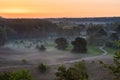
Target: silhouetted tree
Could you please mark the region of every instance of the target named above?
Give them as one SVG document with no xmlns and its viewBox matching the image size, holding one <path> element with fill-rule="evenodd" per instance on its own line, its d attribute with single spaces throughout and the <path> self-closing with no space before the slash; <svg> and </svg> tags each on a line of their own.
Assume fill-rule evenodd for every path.
<svg viewBox="0 0 120 80">
<path fill-rule="evenodd" d="M 56 48 L 61 50 L 65 50 L 68 46 L 68 43 L 66 39 L 64 38 L 57 38 L 55 41 L 56 45 L 57 44 Z"/>
<path fill-rule="evenodd" d="M 87 53 L 87 47 L 86 49 L 87 44 L 86 40 L 84 38 L 78 37 L 73 41 L 71 43 L 73 46 L 72 52 L 79 53 Z"/>
</svg>

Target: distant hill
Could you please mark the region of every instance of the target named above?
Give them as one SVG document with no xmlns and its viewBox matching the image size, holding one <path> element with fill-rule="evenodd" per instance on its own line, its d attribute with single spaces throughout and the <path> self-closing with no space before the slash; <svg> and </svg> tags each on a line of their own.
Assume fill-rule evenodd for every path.
<svg viewBox="0 0 120 80">
<path fill-rule="evenodd" d="M 73 22 L 120 22 L 120 17 L 95 17 L 91 18 L 45 18 L 48 20 L 55 22 L 60 21 Z"/>
</svg>

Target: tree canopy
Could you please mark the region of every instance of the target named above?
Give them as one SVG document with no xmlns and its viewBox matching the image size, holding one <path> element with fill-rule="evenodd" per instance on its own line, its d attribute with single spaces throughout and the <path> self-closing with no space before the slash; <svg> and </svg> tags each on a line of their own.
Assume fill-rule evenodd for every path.
<svg viewBox="0 0 120 80">
<path fill-rule="evenodd" d="M 79 53 L 87 53 L 87 43 L 85 39 L 80 37 L 78 37 L 73 41 L 71 43 L 73 46 L 72 52 Z"/>
<path fill-rule="evenodd" d="M 57 38 L 55 41 L 56 45 L 57 44 L 56 48 L 61 50 L 65 50 L 68 46 L 68 41 L 64 38 Z"/>
</svg>

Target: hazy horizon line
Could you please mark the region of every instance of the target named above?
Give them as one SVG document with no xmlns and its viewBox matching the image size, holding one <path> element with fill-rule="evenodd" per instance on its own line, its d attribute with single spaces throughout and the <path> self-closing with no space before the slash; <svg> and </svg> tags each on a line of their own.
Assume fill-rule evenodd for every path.
<svg viewBox="0 0 120 80">
<path fill-rule="evenodd" d="M 97 16 L 93 17 L 95 16 L 85 17 L 8 17 L 0 16 L 0 18 L 9 19 L 46 19 L 53 18 L 51 19 L 64 18 L 119 18 L 120 16 Z"/>
</svg>

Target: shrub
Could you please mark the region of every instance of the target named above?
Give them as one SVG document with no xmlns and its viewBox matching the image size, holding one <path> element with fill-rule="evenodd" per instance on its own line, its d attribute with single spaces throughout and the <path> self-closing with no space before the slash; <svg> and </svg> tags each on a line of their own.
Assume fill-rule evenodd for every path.
<svg viewBox="0 0 120 80">
<path fill-rule="evenodd" d="M 27 64 L 29 62 L 25 59 L 20 60 L 25 64 Z"/>
<path fill-rule="evenodd" d="M 9 72 L 0 72 L 0 80 L 11 80 L 11 73 Z"/>
<path fill-rule="evenodd" d="M 56 77 L 58 77 L 54 80 L 88 80 L 88 76 L 87 72 L 86 68 L 87 69 L 85 64 L 84 61 L 82 61 L 76 64 L 72 67 L 67 68 L 64 66 L 63 65 L 58 68 L 58 72 L 56 72 Z"/>
<path fill-rule="evenodd" d="M 41 51 L 45 51 L 46 49 L 44 45 L 41 45 L 40 48 Z"/>
<path fill-rule="evenodd" d="M 42 63 L 41 62 L 38 66 L 38 68 L 39 72 L 43 73 L 47 72 L 48 68 L 47 66 Z"/>
<path fill-rule="evenodd" d="M 39 46 L 38 44 L 36 47 L 36 49 L 37 49 L 41 51 L 45 51 L 46 49 L 44 45 Z"/>
<path fill-rule="evenodd" d="M 10 72 L 1 72 L 0 75 L 0 80 L 34 80 L 32 76 L 30 74 L 28 70 L 18 70 L 20 71 Z"/>
</svg>

